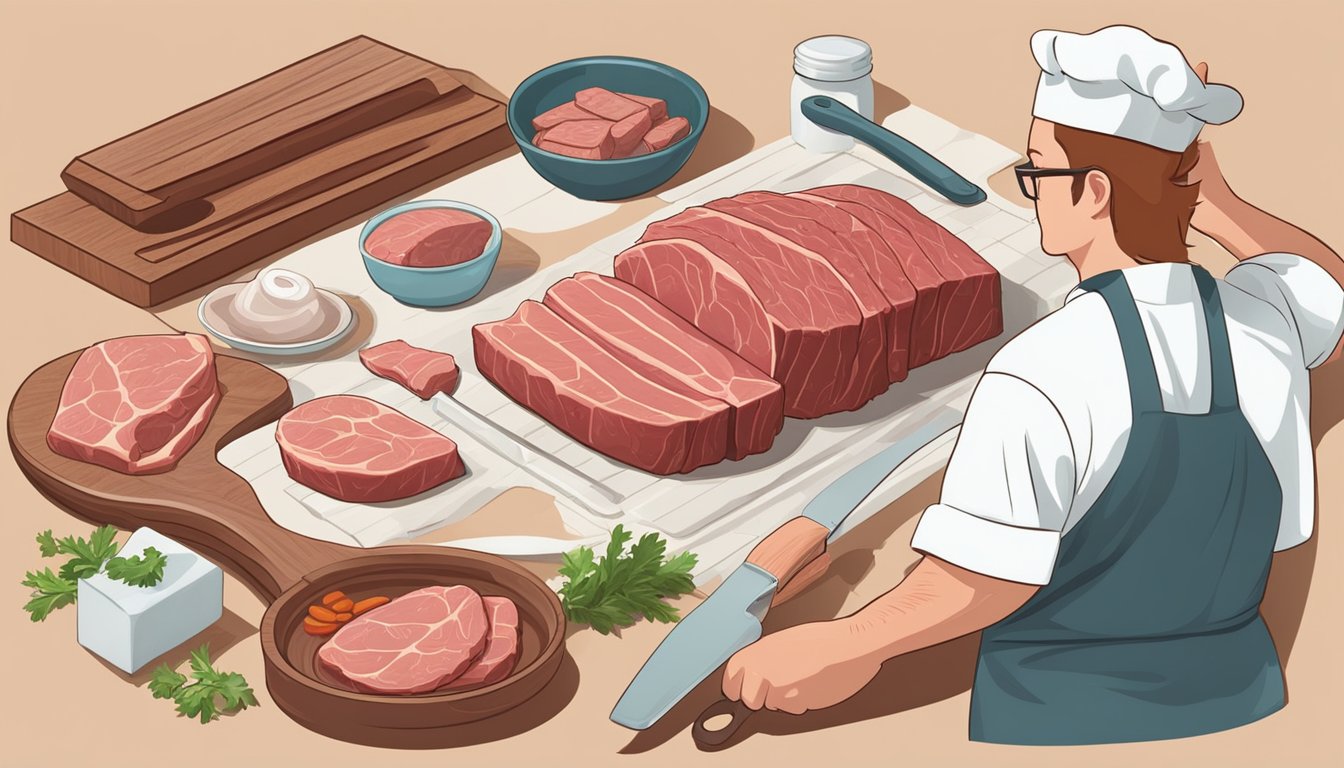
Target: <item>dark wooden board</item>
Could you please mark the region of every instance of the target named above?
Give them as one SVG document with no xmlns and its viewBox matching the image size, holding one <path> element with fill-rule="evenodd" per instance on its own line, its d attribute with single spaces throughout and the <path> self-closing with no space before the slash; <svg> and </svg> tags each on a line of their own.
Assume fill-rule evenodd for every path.
<svg viewBox="0 0 1344 768">
<path fill-rule="evenodd" d="M 464 87 L 449 71 L 362 36 L 345 42 L 78 157 L 61 173 L 68 189 L 127 224 L 136 227 L 167 210 L 231 186 L 333 142 L 360 133 Z"/>
<path fill-rule="evenodd" d="M 369 214 L 394 199 L 513 145 L 502 102 L 469 88 L 457 73 L 360 37 L 379 51 L 393 51 L 404 75 L 424 70 L 425 76 L 367 98 L 329 116 L 336 103 L 308 116 L 316 122 L 229 160 L 219 153 L 219 145 L 194 142 L 182 147 L 182 182 L 138 198 L 135 185 L 113 178 L 110 169 L 133 176 L 146 185 L 160 181 L 118 154 L 116 164 L 101 155 L 118 144 L 89 153 L 73 173 L 89 184 L 73 184 L 106 205 L 118 195 L 130 205 L 154 205 L 162 193 L 171 204 L 164 212 L 132 226 L 71 191 L 16 212 L 11 218 L 11 239 L 22 247 L 138 306 L 155 306 L 221 278 L 355 216 Z M 274 119 L 302 123 L 303 110 L 276 111 Z M 244 91 L 246 87 L 182 114 L 189 115 Z M 156 135 L 171 119 L 132 136 Z M 308 80 L 297 81 L 294 93 L 307 94 Z M 270 133 L 245 136 L 253 144 Z M 229 184 L 199 196 L 194 193 L 225 183 Z M 375 116 L 378 124 L 356 131 Z M 357 81 L 368 86 L 368 75 Z M 89 165 L 90 157 L 103 165 Z"/>
</svg>

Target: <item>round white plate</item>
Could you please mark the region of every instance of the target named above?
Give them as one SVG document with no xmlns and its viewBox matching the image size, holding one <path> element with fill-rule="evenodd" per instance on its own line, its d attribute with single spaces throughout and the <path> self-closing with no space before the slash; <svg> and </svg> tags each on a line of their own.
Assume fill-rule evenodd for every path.
<svg viewBox="0 0 1344 768">
<path fill-rule="evenodd" d="M 354 314 L 347 302 L 337 295 L 325 289 L 315 288 L 320 300 L 328 304 L 327 321 L 316 335 L 309 338 L 283 343 L 259 342 L 242 337 L 236 334 L 229 325 L 229 313 L 225 311 L 237 293 L 247 283 L 234 283 L 219 287 L 203 298 L 198 307 L 198 318 L 204 328 L 214 337 L 236 349 L 263 355 L 292 356 L 306 355 L 324 350 L 338 343 L 354 327 Z"/>
</svg>

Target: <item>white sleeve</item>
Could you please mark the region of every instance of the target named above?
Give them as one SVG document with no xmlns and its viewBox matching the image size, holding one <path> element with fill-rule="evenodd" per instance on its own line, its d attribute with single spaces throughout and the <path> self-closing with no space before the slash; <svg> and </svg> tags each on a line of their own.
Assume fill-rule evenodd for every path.
<svg viewBox="0 0 1344 768">
<path fill-rule="evenodd" d="M 1075 494 L 1075 457 L 1062 415 L 1039 389 L 1022 379 L 1006 373 L 988 372 L 982 377 L 972 397 L 944 479 L 940 503 L 927 507 L 913 535 L 912 548 L 981 574 L 1022 583 L 1045 584 L 1051 579 L 1063 527 Z"/>
<path fill-rule="evenodd" d="M 1269 253 L 1241 261 L 1227 272 L 1224 282 L 1271 304 L 1287 321 L 1293 336 L 1288 341 L 1299 345 L 1306 368 L 1313 368 L 1326 360 L 1337 346 L 1344 330 L 1344 290 L 1329 273 L 1312 261 L 1296 255 L 1283 253 Z"/>
</svg>

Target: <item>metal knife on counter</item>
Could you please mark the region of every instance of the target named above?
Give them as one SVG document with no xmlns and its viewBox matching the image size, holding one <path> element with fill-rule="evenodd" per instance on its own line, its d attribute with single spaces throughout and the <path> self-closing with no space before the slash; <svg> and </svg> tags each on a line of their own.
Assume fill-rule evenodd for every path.
<svg viewBox="0 0 1344 768">
<path fill-rule="evenodd" d="M 681 619 L 641 668 L 616 705 L 610 718 L 618 724 L 637 730 L 648 728 L 739 650 L 761 638 L 763 619 L 775 598 L 795 592 L 822 573 L 830 560 L 825 548 L 845 519 L 906 460 L 940 435 L 960 424 L 961 414 L 954 409 L 943 409 L 913 432 L 841 475 L 809 502 L 800 516 L 787 522 L 763 540 L 702 604 Z M 712 747 L 727 740 L 751 711 L 739 702 L 720 701 L 703 712 L 692 731 L 697 741 Z M 708 731 L 702 724 L 711 716 L 732 712 L 734 721 L 719 731 Z"/>
</svg>

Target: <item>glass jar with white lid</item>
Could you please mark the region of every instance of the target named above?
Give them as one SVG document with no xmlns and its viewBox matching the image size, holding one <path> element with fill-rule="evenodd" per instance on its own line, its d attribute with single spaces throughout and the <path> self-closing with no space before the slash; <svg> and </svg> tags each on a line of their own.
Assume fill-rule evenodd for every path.
<svg viewBox="0 0 1344 768">
<path fill-rule="evenodd" d="M 810 96 L 819 95 L 832 97 L 870 120 L 874 117 L 871 46 L 861 40 L 848 36 L 830 35 L 807 39 L 797 45 L 794 52 L 794 76 L 791 91 L 791 133 L 794 141 L 808 150 L 818 152 L 842 152 L 854 147 L 854 138 L 818 126 L 803 116 L 800 107 L 802 100 Z"/>
</svg>

